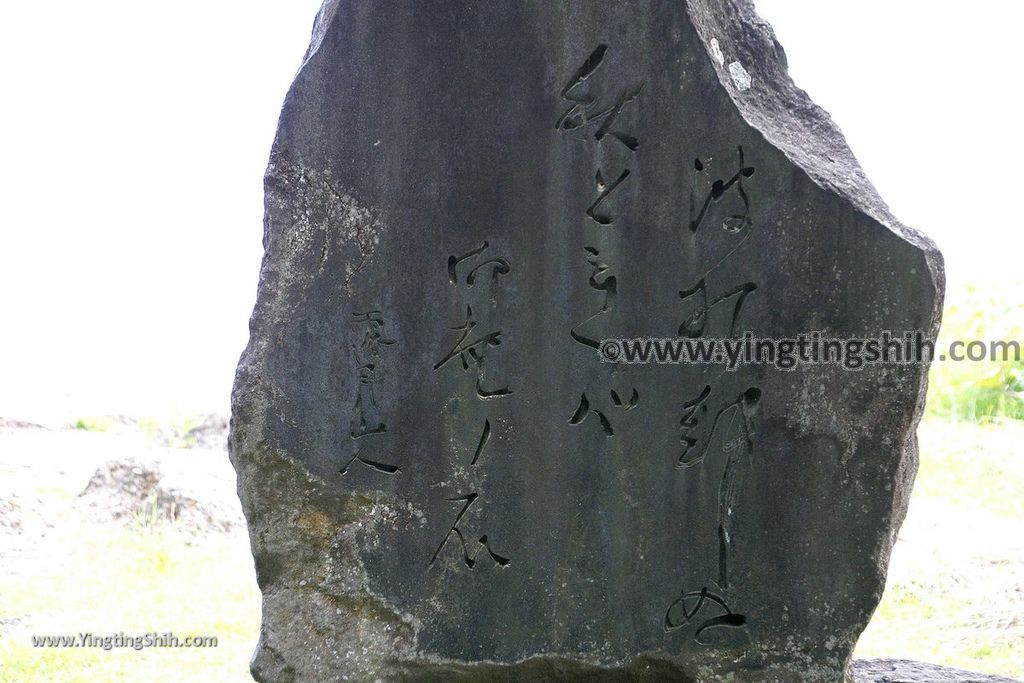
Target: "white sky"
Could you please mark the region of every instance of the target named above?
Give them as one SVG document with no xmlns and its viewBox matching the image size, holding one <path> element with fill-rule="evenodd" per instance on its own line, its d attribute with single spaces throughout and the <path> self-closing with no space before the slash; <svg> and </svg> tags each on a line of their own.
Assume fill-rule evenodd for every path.
<svg viewBox="0 0 1024 683">
<path fill-rule="evenodd" d="M 4 142 L 0 159 L 0 322 L 0 416 L 54 420 L 111 412 L 137 415 L 225 411 L 234 367 L 245 341 L 261 255 L 262 175 L 284 93 L 305 49 L 318 0 L 183 0 L 161 3 L 118 0 L 6 2 L 0 8 L 0 125 Z M 1001 0 L 975 0 L 971 3 L 900 0 L 757 0 L 758 9 L 774 26 L 787 51 L 794 79 L 838 121 L 869 175 L 900 218 L 941 242 L 952 277 L 977 280 L 1019 275 L 1021 221 L 1015 205 L 1021 182 L 1020 37 L 1024 4 Z"/>
</svg>

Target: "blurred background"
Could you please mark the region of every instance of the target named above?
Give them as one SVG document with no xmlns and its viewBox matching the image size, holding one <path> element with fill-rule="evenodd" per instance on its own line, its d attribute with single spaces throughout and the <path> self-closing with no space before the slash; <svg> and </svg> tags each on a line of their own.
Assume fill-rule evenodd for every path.
<svg viewBox="0 0 1024 683">
<path fill-rule="evenodd" d="M 262 246 L 262 177 L 282 99 L 305 50 L 319 0 L 180 0 L 174 3 L 47 1 L 0 6 L 0 92 L 4 94 L 0 298 L 5 327 L 0 350 L 0 681 L 154 680 L 154 671 L 173 671 L 177 680 L 244 681 L 259 625 L 259 598 L 224 444 L 230 385 L 254 300 Z M 946 256 L 948 287 L 943 339 L 1022 340 L 1021 219 L 1013 205 L 1021 182 L 1024 138 L 1012 132 L 1020 113 L 1020 31 L 1024 6 L 999 0 L 960 3 L 917 0 L 889 1 L 755 0 L 788 53 L 791 75 L 837 121 L 872 181 L 900 219 L 935 239 Z M 1024 458 L 1024 362 L 987 362 L 933 365 L 926 418 L 920 429 L 922 467 L 881 606 L 859 645 L 858 655 L 912 658 L 1024 678 Z M 29 635 L 83 632 L 102 634 L 166 631 L 219 636 L 218 648 L 190 650 L 81 650 L 32 648 Z"/>
</svg>

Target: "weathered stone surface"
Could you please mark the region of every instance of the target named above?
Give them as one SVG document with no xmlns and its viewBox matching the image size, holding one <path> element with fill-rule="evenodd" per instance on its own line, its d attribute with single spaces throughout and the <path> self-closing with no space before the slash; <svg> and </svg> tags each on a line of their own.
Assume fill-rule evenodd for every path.
<svg viewBox="0 0 1024 683">
<path fill-rule="evenodd" d="M 916 463 L 915 428 L 923 406 L 925 366 L 807 366 L 785 372 L 768 366 L 614 365 L 600 362 L 593 344 L 605 338 L 673 335 L 785 337 L 815 330 L 840 338 L 916 329 L 934 337 L 942 298 L 941 259 L 929 241 L 892 218 L 831 122 L 788 78 L 783 52 L 748 2 L 738 0 L 514 2 L 327 0 L 317 20 L 312 44 L 286 100 L 266 179 L 265 254 L 250 340 L 236 375 L 230 445 L 264 598 L 262 632 L 252 667 L 258 681 L 387 681 L 700 680 L 832 682 L 850 678 L 849 653 L 880 598 L 891 544 L 904 514 Z"/>
<path fill-rule="evenodd" d="M 873 659 L 875 660 L 859 660 L 853 663 L 857 683 L 1020 683 L 1013 679 L 997 676 L 976 673 L 919 662 L 904 660 Z"/>
</svg>

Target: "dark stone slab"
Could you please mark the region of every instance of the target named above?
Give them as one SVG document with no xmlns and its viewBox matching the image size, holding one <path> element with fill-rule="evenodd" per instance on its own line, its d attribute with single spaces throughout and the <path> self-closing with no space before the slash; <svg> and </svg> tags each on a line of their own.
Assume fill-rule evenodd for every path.
<svg viewBox="0 0 1024 683">
<path fill-rule="evenodd" d="M 855 683 L 1020 683 L 1014 679 L 977 673 L 907 660 L 872 659 L 854 661 Z"/>
<path fill-rule="evenodd" d="M 932 244 L 891 217 L 829 119 L 788 79 L 783 52 L 747 1 L 515 2 L 328 0 L 318 16 L 312 44 L 286 100 L 266 177 L 265 252 L 250 341 L 236 375 L 230 445 L 264 598 L 262 635 L 251 667 L 258 681 L 450 681 L 637 680 L 836 681 L 846 677 L 852 648 L 881 596 L 890 547 L 904 515 L 916 463 L 915 428 L 923 406 L 925 366 L 801 367 L 609 364 L 598 361 L 597 339 L 640 336 L 787 337 L 817 329 L 839 338 L 918 330 L 933 339 L 942 303 L 941 259 Z"/>
</svg>

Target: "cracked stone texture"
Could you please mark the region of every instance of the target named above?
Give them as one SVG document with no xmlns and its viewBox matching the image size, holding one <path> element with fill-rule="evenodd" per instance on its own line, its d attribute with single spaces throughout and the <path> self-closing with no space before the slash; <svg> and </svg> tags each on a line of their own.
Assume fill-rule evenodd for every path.
<svg viewBox="0 0 1024 683">
<path fill-rule="evenodd" d="M 601 364 L 594 347 L 600 339 L 643 336 L 784 337 L 817 330 L 838 338 L 920 330 L 931 340 L 937 331 L 943 286 L 941 257 L 928 239 L 897 222 L 872 188 L 830 118 L 790 81 L 782 48 L 747 0 L 514 2 L 327 0 L 317 18 L 311 45 L 287 97 L 266 176 L 265 252 L 249 341 L 236 374 L 230 444 L 263 598 L 263 624 L 251 670 L 258 681 L 851 681 L 850 652 L 881 596 L 890 549 L 902 521 L 917 464 L 915 429 L 923 408 L 927 368 L 919 364 L 844 369 L 818 364 L 785 371 L 767 366 Z"/>
</svg>

